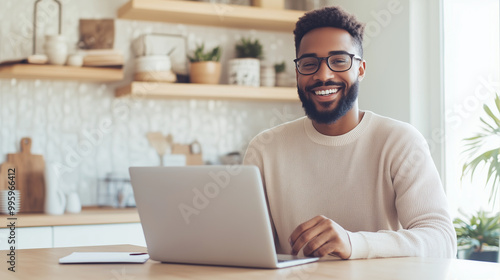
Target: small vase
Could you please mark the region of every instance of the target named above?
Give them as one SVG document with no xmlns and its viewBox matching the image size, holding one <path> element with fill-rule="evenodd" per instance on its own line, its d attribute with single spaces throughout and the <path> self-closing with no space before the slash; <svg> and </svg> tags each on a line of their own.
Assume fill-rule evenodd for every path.
<svg viewBox="0 0 500 280">
<path fill-rule="evenodd" d="M 47 55 L 49 64 L 59 65 L 63 65 L 66 63 L 68 52 L 68 48 L 65 36 L 59 35 L 46 35 L 45 38 L 44 50 L 46 55 Z"/>
<path fill-rule="evenodd" d="M 66 212 L 69 213 L 80 213 L 81 211 L 81 204 L 80 199 L 77 193 L 75 192 L 71 192 L 73 193 L 68 194 L 66 201 Z"/>
<path fill-rule="evenodd" d="M 289 86 L 290 82 L 289 83 L 289 78 L 286 72 L 281 72 L 276 74 L 276 86 L 281 87 L 285 87 Z"/>
<path fill-rule="evenodd" d="M 261 66 L 260 73 L 260 85 L 264 87 L 274 87 L 275 85 L 275 70 L 273 66 Z"/>
<path fill-rule="evenodd" d="M 45 170 L 45 185 L 46 189 L 45 206 L 44 213 L 51 215 L 61 215 L 64 213 L 66 206 L 66 198 L 63 192 L 59 189 L 61 185 L 61 179 L 59 175 L 56 171 L 56 166 L 52 163 L 47 163 Z"/>
<path fill-rule="evenodd" d="M 190 83 L 213 84 L 219 84 L 221 73 L 221 63 L 214 61 L 204 61 L 200 62 L 194 62 L 190 64 Z"/>
<path fill-rule="evenodd" d="M 260 60 L 255 58 L 240 58 L 236 59 L 231 59 L 229 62 L 229 84 L 259 87 L 260 85 Z"/>
</svg>

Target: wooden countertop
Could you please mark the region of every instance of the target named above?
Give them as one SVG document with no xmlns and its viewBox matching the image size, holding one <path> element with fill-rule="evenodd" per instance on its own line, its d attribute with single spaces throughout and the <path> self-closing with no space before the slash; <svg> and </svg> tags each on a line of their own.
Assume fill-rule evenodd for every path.
<svg viewBox="0 0 500 280">
<path fill-rule="evenodd" d="M 406 258 L 390 258 L 338 261 L 325 261 L 280 269 L 256 269 L 232 267 L 171 264 L 149 260 L 144 264 L 88 264 L 62 265 L 58 263 L 58 259 L 74 252 L 146 252 L 146 248 L 128 245 L 115 245 L 111 246 L 79 247 L 16 250 L 15 255 L 16 272 L 9 271 L 10 263 L 3 261 L 0 265 L 0 279 L 48 279 L 52 280 L 63 279 L 218 279 L 258 279 L 262 280 L 271 279 L 365 279 L 378 280 L 395 279 L 418 280 L 441 280 L 500 279 L 500 264 L 474 261 L 451 259 L 419 258 L 414 257 Z M 10 252 L 3 250 L 0 255 L 5 256 Z"/>
<path fill-rule="evenodd" d="M 135 223 L 140 222 L 139 216 L 136 208 L 116 208 L 84 207 L 80 213 L 75 214 L 49 215 L 41 213 L 33 214 L 18 214 L 14 216 L 0 215 L 0 220 L 5 222 L 0 222 L 0 228 L 7 228 L 7 218 L 12 217 L 17 217 L 16 227 L 31 227 L 54 226 L 81 225 L 103 224 L 124 223 Z"/>
</svg>

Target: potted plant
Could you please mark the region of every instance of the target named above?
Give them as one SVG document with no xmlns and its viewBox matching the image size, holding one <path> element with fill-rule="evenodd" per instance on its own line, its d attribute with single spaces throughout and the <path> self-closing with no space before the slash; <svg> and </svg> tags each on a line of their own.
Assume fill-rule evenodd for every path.
<svg viewBox="0 0 500 280">
<path fill-rule="evenodd" d="M 260 60 L 262 57 L 262 46 L 258 39 L 253 40 L 242 38 L 240 42 L 235 46 L 237 58 L 229 60 L 229 84 L 243 85 L 248 86 L 254 86 L 258 87 L 260 84 Z"/>
<path fill-rule="evenodd" d="M 489 202 L 493 202 L 493 207 L 499 194 L 498 191 L 500 187 L 500 141 L 495 141 L 500 135 L 500 97 L 496 93 L 495 102 L 496 111 L 495 113 L 486 105 L 482 106 L 489 119 L 480 118 L 481 122 L 483 123 L 482 132 L 473 137 L 463 139 L 467 142 L 465 153 L 467 153 L 469 160 L 463 165 L 462 172 L 462 178 L 470 172 L 472 178 L 478 166 L 483 165 L 488 169 L 488 172 L 485 187 L 488 187 L 488 183 L 491 183 Z M 496 144 L 494 148 L 486 151 L 481 151 L 482 147 L 489 147 L 490 140 L 494 140 L 491 142 Z M 499 116 L 495 116 L 498 112 Z"/>
<path fill-rule="evenodd" d="M 193 83 L 214 84 L 218 84 L 220 79 L 221 73 L 221 66 L 220 62 L 221 50 L 220 46 L 218 46 L 209 51 L 205 52 L 203 44 L 197 46 L 194 52 L 193 56 L 187 56 L 190 61 L 190 81 Z"/>
<path fill-rule="evenodd" d="M 500 97 L 496 93 L 495 100 L 495 108 L 492 109 L 486 105 L 482 106 L 488 118 L 479 118 L 483 124 L 480 132 L 476 136 L 464 139 L 466 143 L 466 147 L 467 161 L 463 164 L 461 180 L 469 173 L 472 180 L 476 170 L 479 166 L 485 167 L 488 171 L 486 178 L 485 188 L 490 188 L 489 202 L 494 206 L 499 194 L 498 191 L 500 187 L 500 150 L 499 141 L 494 138 L 500 137 Z M 458 218 L 455 224 L 460 226 L 457 230 L 457 238 L 463 242 L 469 242 L 473 247 L 474 255 L 483 253 L 483 243 L 496 247 L 496 252 L 488 254 L 494 254 L 498 260 L 498 250 L 500 226 L 499 224 L 500 212 L 492 217 L 487 217 L 485 213 L 480 211 L 467 222 Z M 489 143 L 495 143 L 493 149 Z M 484 152 L 484 147 L 491 147 Z"/>
<path fill-rule="evenodd" d="M 459 250 L 459 254 L 463 254 L 458 256 L 468 259 L 494 262 L 498 262 L 500 227 L 500 213 L 490 216 L 484 211 L 479 211 L 477 214 L 467 218 L 466 220 L 457 218 L 454 221 L 455 228 L 457 235 Z"/>
<path fill-rule="evenodd" d="M 275 70 L 276 74 L 276 86 L 281 87 L 288 86 L 288 79 L 285 70 L 286 65 L 284 60 L 280 63 L 278 63 L 274 65 Z"/>
</svg>

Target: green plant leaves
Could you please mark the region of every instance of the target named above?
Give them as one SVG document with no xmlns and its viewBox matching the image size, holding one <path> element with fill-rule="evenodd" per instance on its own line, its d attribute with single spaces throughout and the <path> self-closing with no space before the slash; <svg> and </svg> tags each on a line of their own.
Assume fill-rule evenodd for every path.
<svg viewBox="0 0 500 280">
<path fill-rule="evenodd" d="M 188 58 L 191 62 L 212 61 L 220 61 L 221 52 L 221 48 L 222 47 L 218 46 L 211 50 L 206 52 L 204 50 L 204 44 L 200 44 L 202 45 L 197 45 L 197 46 L 194 52 L 194 56 L 188 56 Z"/>
<path fill-rule="evenodd" d="M 478 211 L 476 215 L 469 216 L 468 221 L 458 218 L 454 219 L 454 224 L 457 235 L 458 245 L 467 245 L 476 248 L 475 251 L 480 251 L 484 245 L 499 246 L 500 228 L 500 213 L 490 216 L 484 211 Z"/>
<path fill-rule="evenodd" d="M 285 61 L 280 62 L 282 63 L 278 63 L 274 64 L 275 72 L 277 73 L 281 73 L 285 71 L 285 67 L 286 67 Z"/>
<path fill-rule="evenodd" d="M 493 200 L 493 207 L 496 201 L 495 199 L 498 195 L 498 190 L 500 187 L 500 146 L 477 155 L 478 151 L 493 137 L 500 137 L 500 118 L 495 115 L 498 113 L 500 117 L 500 98 L 498 94 L 496 94 L 495 101 L 496 112 L 495 113 L 485 104 L 483 108 L 489 118 L 486 119 L 481 116 L 480 120 L 483 125 L 480 132 L 476 136 L 464 139 L 466 143 L 464 153 L 467 153 L 468 159 L 462 168 L 462 173 L 461 180 L 466 175 L 470 173 L 471 181 L 479 165 L 487 167 L 488 171 L 485 188 L 490 184 L 491 184 L 489 200 L 490 204 Z"/>
<path fill-rule="evenodd" d="M 263 57 L 263 51 L 262 46 L 257 38 L 253 41 L 253 43 L 251 39 L 242 38 L 240 42 L 235 46 L 237 58 L 255 58 L 262 59 Z"/>
</svg>

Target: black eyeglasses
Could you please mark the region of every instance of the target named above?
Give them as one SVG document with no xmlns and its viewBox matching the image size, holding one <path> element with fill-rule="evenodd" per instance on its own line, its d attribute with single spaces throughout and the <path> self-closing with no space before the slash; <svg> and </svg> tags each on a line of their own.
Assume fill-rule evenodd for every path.
<svg viewBox="0 0 500 280">
<path fill-rule="evenodd" d="M 353 63 L 353 59 L 362 60 L 360 56 L 343 51 L 336 51 L 327 57 L 323 57 L 309 56 L 298 58 L 294 60 L 297 69 L 300 74 L 305 75 L 311 75 L 315 73 L 319 70 L 322 60 L 326 60 L 328 66 L 331 71 L 336 72 L 343 72 L 347 71 L 351 68 Z"/>
</svg>

